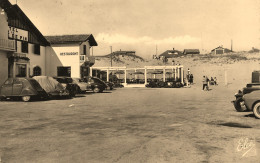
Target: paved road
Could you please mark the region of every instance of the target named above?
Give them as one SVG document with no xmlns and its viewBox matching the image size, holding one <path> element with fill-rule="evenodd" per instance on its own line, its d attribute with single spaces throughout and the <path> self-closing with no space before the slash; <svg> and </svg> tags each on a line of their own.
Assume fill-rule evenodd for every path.
<svg viewBox="0 0 260 163">
<path fill-rule="evenodd" d="M 119 163 L 131 162 L 135 163 L 188 162 L 254 162 L 259 161 L 260 151 L 260 121 L 254 118 L 251 112 L 239 113 L 234 110 L 231 102 L 235 89 L 226 88 L 220 86 L 214 87 L 208 92 L 201 91 L 199 85 L 191 88 L 172 89 L 138 88 L 122 88 L 104 93 L 79 95 L 73 99 L 29 102 L 11 101 L 0 101 L 0 154 L 2 162 L 60 162 Z"/>
</svg>

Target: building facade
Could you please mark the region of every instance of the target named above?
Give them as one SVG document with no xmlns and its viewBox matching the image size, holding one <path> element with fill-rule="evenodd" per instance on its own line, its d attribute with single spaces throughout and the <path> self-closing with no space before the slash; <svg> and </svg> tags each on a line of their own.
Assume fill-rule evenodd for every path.
<svg viewBox="0 0 260 163">
<path fill-rule="evenodd" d="M 1 32 L 6 33 L 5 36 L 10 43 L 10 41 L 14 42 L 14 49 L 8 53 L 5 59 L 1 58 L 1 62 L 8 60 L 8 64 L 3 65 L 5 68 L 5 72 L 1 72 L 1 76 L 7 72 L 8 76 L 3 78 L 12 77 L 28 77 L 38 75 L 45 75 L 46 64 L 45 61 L 46 51 L 46 47 L 50 45 L 40 32 L 23 12 L 18 5 L 13 5 L 7 0 L 2 0 L 0 4 L 2 11 L 6 13 L 7 21 L 7 31 L 5 27 L 3 31 L 1 27 Z M 7 71 L 6 70 L 7 66 Z"/>
<path fill-rule="evenodd" d="M 92 34 L 88 35 L 75 35 L 53 36 L 46 37 L 51 41 L 49 43 L 47 40 L 18 6 L 17 4 L 13 5 L 7 0 L 0 0 L 0 52 L 0 85 L 9 77 L 27 77 L 43 75 L 48 76 L 60 76 L 83 77 L 89 76 L 89 69 L 95 62 L 95 58 L 89 54 L 91 49 L 93 54 L 93 46 L 98 46 Z"/>
<path fill-rule="evenodd" d="M 97 43 L 94 38 L 92 34 L 87 35 L 72 35 L 50 36 L 46 36 L 46 39 L 50 42 L 51 46 L 47 50 L 48 55 L 46 59 L 47 71 L 50 76 L 66 76 L 70 77 L 81 78 L 89 76 L 90 68 L 95 63 L 95 59 L 93 56 L 93 46 L 97 46 Z M 92 57 L 90 52 L 92 51 Z"/>
<path fill-rule="evenodd" d="M 13 53 L 15 50 L 15 43 L 13 40 L 9 40 L 8 37 L 8 28 L 9 30 L 8 23 L 8 19 L 7 14 L 4 9 L 0 6 L 0 30 L 0 62 L 1 60 L 0 69 L 0 84 L 2 85 L 4 81 L 8 78 L 8 55 Z"/>
</svg>

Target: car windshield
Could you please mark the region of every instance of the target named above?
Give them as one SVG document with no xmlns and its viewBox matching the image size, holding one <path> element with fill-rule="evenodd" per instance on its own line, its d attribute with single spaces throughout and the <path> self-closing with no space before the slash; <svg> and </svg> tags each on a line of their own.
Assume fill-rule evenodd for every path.
<svg viewBox="0 0 260 163">
<path fill-rule="evenodd" d="M 95 81 L 94 82 L 102 84 L 103 84 L 105 83 L 101 80 L 97 78 L 91 78 Z"/>
<path fill-rule="evenodd" d="M 73 82 L 72 78 L 63 78 L 59 77 L 55 79 L 60 83 L 72 83 Z"/>
<path fill-rule="evenodd" d="M 72 83 L 73 82 L 72 78 L 66 78 L 67 83 Z"/>
<path fill-rule="evenodd" d="M 84 82 L 84 80 L 82 79 L 78 79 L 78 82 Z"/>
</svg>

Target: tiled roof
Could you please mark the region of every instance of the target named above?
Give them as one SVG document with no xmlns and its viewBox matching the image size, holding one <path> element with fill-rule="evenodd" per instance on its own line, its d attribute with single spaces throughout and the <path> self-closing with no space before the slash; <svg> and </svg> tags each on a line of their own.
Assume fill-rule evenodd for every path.
<svg viewBox="0 0 260 163">
<path fill-rule="evenodd" d="M 214 52 L 216 50 L 224 50 L 225 53 L 232 52 L 230 49 L 224 48 L 220 46 L 216 48 L 211 50 L 211 52 Z"/>
<path fill-rule="evenodd" d="M 159 55 L 159 56 L 163 56 L 167 58 L 171 58 L 177 56 L 175 55 L 180 55 L 183 53 L 181 51 L 175 50 L 166 50 L 166 51 Z"/>
<path fill-rule="evenodd" d="M 189 54 L 199 54 L 200 52 L 200 50 L 198 49 L 184 49 L 184 53 Z"/>
<path fill-rule="evenodd" d="M 88 40 L 90 44 L 90 46 L 97 46 L 97 43 L 92 34 L 81 34 L 77 35 L 63 35 L 49 36 L 45 36 L 45 37 L 50 43 L 51 44 L 79 44 Z"/>
</svg>

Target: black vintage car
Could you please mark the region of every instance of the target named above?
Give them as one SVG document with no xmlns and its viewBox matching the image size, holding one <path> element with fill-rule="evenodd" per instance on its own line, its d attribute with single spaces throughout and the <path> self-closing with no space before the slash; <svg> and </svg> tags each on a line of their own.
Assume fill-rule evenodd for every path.
<svg viewBox="0 0 260 163">
<path fill-rule="evenodd" d="M 74 97 L 78 91 L 78 88 L 77 84 L 74 83 L 72 78 L 70 77 L 52 77 L 55 79 L 60 83 L 68 90 L 71 97 Z"/>
<path fill-rule="evenodd" d="M 87 77 L 82 80 L 88 84 L 88 90 L 91 90 L 95 93 L 99 93 L 104 91 L 108 86 L 104 81 L 98 78 L 94 77 Z"/>
<path fill-rule="evenodd" d="M 108 86 L 107 89 L 112 90 L 113 90 L 114 86 L 114 83 L 112 82 L 105 81 L 105 84 Z"/>
<path fill-rule="evenodd" d="M 152 79 L 154 80 L 149 80 L 148 85 L 147 83 L 146 87 L 157 88 L 178 88 L 183 87 L 183 84 L 181 82 L 177 81 L 172 81 L 164 82 L 157 79 Z"/>
</svg>

